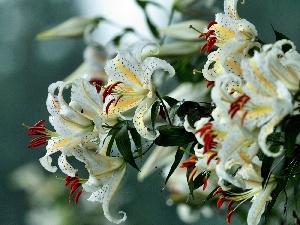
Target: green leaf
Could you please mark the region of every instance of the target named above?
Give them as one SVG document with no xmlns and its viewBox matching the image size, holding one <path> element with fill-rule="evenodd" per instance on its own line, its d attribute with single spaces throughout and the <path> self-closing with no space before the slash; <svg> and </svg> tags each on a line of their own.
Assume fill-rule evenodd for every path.
<svg viewBox="0 0 300 225">
<path fill-rule="evenodd" d="M 126 123 L 119 131 L 116 135 L 116 138 L 115 138 L 118 149 L 126 162 L 127 162 L 132 166 L 138 170 L 140 170 L 139 169 L 136 164 L 134 159 L 133 154 L 131 150 L 131 144 L 128 132 L 128 124 Z"/>
<path fill-rule="evenodd" d="M 204 205 L 204 203 L 205 203 L 213 197 L 215 197 L 212 195 L 216 192 L 215 191 L 220 187 L 218 186 L 216 187 L 209 193 L 200 206 Z"/>
<path fill-rule="evenodd" d="M 287 36 L 281 33 L 274 29 L 273 25 L 271 25 L 273 30 L 275 34 L 276 41 L 284 39 L 290 40 Z"/>
<path fill-rule="evenodd" d="M 291 176 L 297 172 L 299 172 L 300 160 L 300 154 L 298 151 L 298 154 L 293 158 L 287 158 L 281 173 L 280 174 L 281 179 L 278 179 L 277 182 L 276 188 L 273 190 L 271 194 L 272 200 L 267 204 L 265 212 L 265 220 L 264 224 L 266 224 L 271 211 L 279 195 L 286 187 L 289 180 Z"/>
<path fill-rule="evenodd" d="M 294 199 L 296 208 L 298 208 L 298 197 L 297 199 L 298 193 L 300 182 L 300 176 L 299 176 L 297 177 L 296 178 L 296 182 L 294 182 L 294 186 L 295 184 L 294 189 Z"/>
<path fill-rule="evenodd" d="M 284 136 L 284 132 L 274 132 L 267 137 L 267 142 L 272 144 L 283 145 L 285 142 Z"/>
<path fill-rule="evenodd" d="M 204 107 L 204 106 L 199 105 L 199 103 L 190 101 L 184 101 L 180 106 L 177 111 L 177 114 L 181 120 L 184 120 L 185 116 L 187 116 L 188 122 L 192 125 L 202 117 L 208 117 L 210 116 L 213 109 L 211 106 Z"/>
<path fill-rule="evenodd" d="M 286 126 L 285 133 L 285 141 L 286 155 L 289 157 L 293 157 L 295 154 L 295 150 L 294 152 L 296 140 L 298 135 L 300 131 L 300 116 L 299 114 L 289 118 L 289 120 Z"/>
<path fill-rule="evenodd" d="M 138 133 L 136 129 L 130 129 L 130 132 L 134 143 L 137 149 L 139 156 L 143 155 L 142 154 L 142 143 L 140 134 Z"/>
<path fill-rule="evenodd" d="M 178 148 L 175 155 L 175 159 L 166 178 L 165 185 L 175 170 L 178 166 L 184 154 L 184 151 L 180 150 L 180 147 L 178 147 Z"/>
<path fill-rule="evenodd" d="M 173 98 L 168 96 L 164 96 L 162 99 L 167 102 L 167 104 L 171 107 L 172 107 L 178 103 L 179 101 Z"/>
<path fill-rule="evenodd" d="M 125 124 L 127 122 L 123 121 L 120 121 L 114 125 L 109 131 L 107 135 L 107 137 L 110 136 L 112 136 L 109 142 L 106 152 L 106 156 L 110 156 L 111 150 L 112 147 L 115 140 L 115 137 L 116 135 L 119 131 Z"/>
<path fill-rule="evenodd" d="M 90 26 L 91 25 L 95 26 L 101 21 L 105 19 L 101 17 L 91 18 L 77 17 L 73 17 L 56 26 L 48 30 L 42 32 L 37 35 L 36 38 L 40 40 L 48 39 L 61 38 L 74 38 L 81 37 L 85 34 L 86 28 Z"/>
<path fill-rule="evenodd" d="M 198 189 L 200 187 L 204 184 L 204 178 L 206 177 L 207 173 L 206 171 L 202 171 L 194 180 L 188 181 L 189 191 L 190 189 L 190 194 L 193 198 L 194 200 L 194 190 Z M 195 167 L 192 167 L 187 169 L 187 179 L 188 179 L 190 174 L 194 168 Z"/>
<path fill-rule="evenodd" d="M 155 130 L 155 120 L 159 110 L 159 107 L 160 103 L 161 102 L 157 101 L 153 103 L 151 107 L 151 119 L 152 129 Z"/>
<path fill-rule="evenodd" d="M 275 158 L 273 157 L 269 157 L 265 155 L 263 155 L 262 162 L 261 177 L 262 175 L 263 180 L 262 184 L 262 188 L 264 188 L 265 183 L 268 182 L 270 174 L 270 171 L 273 164 Z M 272 146 L 271 147 L 272 149 Z"/>
<path fill-rule="evenodd" d="M 194 135 L 192 133 L 188 132 L 182 127 L 175 126 L 169 125 L 163 125 L 156 128 L 159 132 L 159 136 L 156 138 L 155 143 L 156 144 L 160 146 L 166 146 L 164 147 L 171 146 L 184 146 L 196 140 Z"/>
<path fill-rule="evenodd" d="M 287 184 L 288 180 L 288 178 L 283 178 L 285 179 L 280 180 L 280 182 L 277 182 L 277 186 L 276 187 L 272 192 L 271 194 L 272 200 L 268 202 L 266 207 L 265 214 L 265 220 L 264 224 L 267 224 L 267 220 L 274 205 L 279 195 L 285 188 Z"/>
</svg>

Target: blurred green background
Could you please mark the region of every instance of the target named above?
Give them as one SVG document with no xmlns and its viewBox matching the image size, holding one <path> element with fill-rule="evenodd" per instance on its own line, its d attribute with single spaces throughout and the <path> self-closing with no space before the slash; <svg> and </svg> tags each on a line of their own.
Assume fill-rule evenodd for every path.
<svg viewBox="0 0 300 225">
<path fill-rule="evenodd" d="M 74 224 L 110 224 L 105 219 L 101 220 L 102 214 L 100 204 L 92 204 L 94 209 L 88 209 L 85 195 L 80 201 L 82 205 L 68 204 L 68 190 L 64 188 L 63 181 L 56 179 L 54 175 L 48 173 L 38 164 L 38 159 L 45 154 L 45 148 L 27 149 L 27 145 L 30 139 L 27 135 L 27 131 L 22 122 L 30 125 L 41 119 L 48 119 L 48 114 L 45 103 L 49 84 L 63 79 L 77 68 L 82 61 L 82 53 L 85 47 L 82 40 L 52 40 L 39 42 L 34 39 L 36 34 L 82 12 L 79 4 L 92 4 L 94 1 L 86 0 L 77 1 L 65 0 L 0 0 L 0 94 L 1 108 L 0 112 L 1 130 L 0 141 L 1 145 L 0 170 L 0 225 L 30 224 L 39 214 L 45 225 L 65 224 L 58 221 L 58 213 L 46 208 L 40 211 L 34 208 L 43 205 L 38 200 L 44 198 L 62 214 L 66 214 L 67 220 Z M 169 194 L 166 190 L 162 191 L 163 181 L 158 171 L 143 183 L 136 181 L 136 171 L 130 170 L 128 177 L 124 182 L 115 201 L 129 216 L 127 224 L 133 225 L 176 224 L 185 224 L 179 220 L 174 206 L 167 206 L 164 201 Z M 300 13 L 300 1 L 292 0 L 246 0 L 246 4 L 239 6 L 241 16 L 251 22 L 257 27 L 260 39 L 266 42 L 274 41 L 271 25 L 277 30 L 289 37 L 296 45 L 300 47 Z M 224 215 L 211 221 L 203 219 L 194 224 L 225 224 Z M 134 14 L 128 14 L 129 8 L 125 10 L 116 7 L 111 10 L 131 16 Z M 11 174 L 18 169 L 24 173 L 13 178 Z M 61 203 L 57 204 L 50 201 L 52 194 Z M 18 180 L 24 185 L 21 189 L 15 186 Z M 223 1 L 217 0 L 216 5 L 222 8 Z M 134 2 L 130 0 L 111 0 L 115 2 L 122 1 Z M 67 215 L 68 211 L 75 214 Z M 213 213 L 219 213 L 215 209 Z M 210 20 L 214 19 L 213 15 Z"/>
</svg>

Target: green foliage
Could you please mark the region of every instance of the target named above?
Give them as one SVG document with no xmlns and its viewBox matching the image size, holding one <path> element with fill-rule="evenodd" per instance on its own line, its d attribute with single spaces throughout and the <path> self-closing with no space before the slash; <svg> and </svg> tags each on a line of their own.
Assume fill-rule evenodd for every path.
<svg viewBox="0 0 300 225">
<path fill-rule="evenodd" d="M 186 146 L 190 143 L 196 140 L 194 135 L 192 133 L 188 132 L 182 127 L 170 125 L 164 125 L 157 127 L 158 132 L 159 130 L 159 136 L 156 138 L 155 143 L 157 145 L 166 147 L 169 146 Z"/>
<path fill-rule="evenodd" d="M 140 170 L 139 169 L 135 162 L 131 149 L 131 143 L 129 138 L 128 129 L 128 123 L 124 123 L 121 129 L 119 130 L 118 131 L 115 137 L 117 147 L 126 162 L 127 162 L 132 166 L 138 170 Z"/>
<path fill-rule="evenodd" d="M 186 101 L 182 103 L 181 103 L 177 110 L 177 114 L 181 120 L 184 120 L 185 116 L 187 116 L 188 123 L 192 125 L 202 117 L 210 117 L 213 107 L 211 106 L 210 105 L 205 107 L 200 105 L 201 104 L 194 102 L 190 101 Z"/>
<path fill-rule="evenodd" d="M 297 136 L 299 135 L 300 131 L 300 116 L 299 114 L 297 115 L 291 116 L 288 120 L 285 130 L 285 136 L 284 134 L 285 142 L 286 156 L 288 157 L 292 157 L 297 153 L 293 150 L 295 149 Z"/>
<path fill-rule="evenodd" d="M 176 152 L 174 161 L 166 178 L 165 183 L 165 185 L 175 170 L 178 166 L 184 154 L 184 150 L 183 152 L 179 146 Z"/>
</svg>

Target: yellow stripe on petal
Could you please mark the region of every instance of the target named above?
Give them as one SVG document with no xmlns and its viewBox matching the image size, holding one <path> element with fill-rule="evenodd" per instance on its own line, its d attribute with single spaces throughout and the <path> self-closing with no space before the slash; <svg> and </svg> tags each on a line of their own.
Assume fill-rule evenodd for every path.
<svg viewBox="0 0 300 225">
<path fill-rule="evenodd" d="M 114 103 L 111 104 L 108 111 L 108 115 L 111 115 L 120 113 L 132 108 L 136 106 L 141 102 L 144 97 L 145 96 L 138 97 L 140 96 L 135 97 L 131 96 L 123 96 L 125 97 L 121 97 L 119 101 L 118 101 L 116 105 L 114 105 Z"/>
<path fill-rule="evenodd" d="M 139 79 L 138 79 L 134 73 L 133 73 L 128 69 L 124 66 L 120 62 L 117 58 L 117 56 L 114 60 L 114 63 L 117 68 L 125 75 L 126 75 L 127 78 L 134 83 L 142 87 L 143 86 Z"/>
<path fill-rule="evenodd" d="M 56 143 L 55 140 L 53 144 L 49 146 L 48 144 L 47 149 L 47 153 L 51 153 L 57 151 L 58 148 L 62 148 L 68 143 L 72 140 L 72 137 L 67 138 L 63 139 L 61 138 L 57 139 Z"/>
<path fill-rule="evenodd" d="M 240 75 L 242 74 L 242 70 L 240 66 L 234 61 L 229 59 L 226 59 L 226 62 L 228 65 L 229 66 L 233 69 L 234 69 L 235 72 Z"/>
<path fill-rule="evenodd" d="M 253 59 L 251 59 L 250 64 L 253 71 L 256 76 L 256 78 L 258 78 L 261 83 L 264 84 L 265 87 L 270 91 L 274 93 L 275 96 L 276 94 L 276 90 L 271 84 L 264 76 L 259 70 L 256 65 Z"/>
</svg>

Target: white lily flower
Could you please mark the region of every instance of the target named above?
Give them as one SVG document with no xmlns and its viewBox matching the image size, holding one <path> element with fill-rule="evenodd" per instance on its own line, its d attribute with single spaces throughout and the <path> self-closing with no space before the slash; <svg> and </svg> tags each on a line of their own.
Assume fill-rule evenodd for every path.
<svg viewBox="0 0 300 225">
<path fill-rule="evenodd" d="M 49 86 L 49 92 L 46 104 L 50 115 L 49 120 L 55 129 L 57 134 L 49 139 L 46 147 L 47 151 L 46 155 L 40 159 L 40 162 L 45 169 L 51 172 L 55 172 L 57 169 L 57 167 L 51 165 L 52 160 L 50 156 L 51 155 L 56 152 L 61 151 L 61 155 L 58 160 L 58 164 L 60 168 L 63 172 L 69 176 L 74 177 L 77 170 L 72 167 L 66 160 L 66 156 L 71 156 L 73 151 L 77 150 L 80 143 L 81 143 L 82 139 L 86 139 L 90 140 L 94 139 L 98 139 L 98 133 L 93 132 L 94 127 L 94 123 L 86 117 L 85 118 L 84 113 L 78 113 L 71 105 L 66 103 L 63 97 L 63 90 L 69 86 L 69 84 L 62 82 L 57 82 Z M 58 95 L 53 94 L 58 88 Z"/>
<path fill-rule="evenodd" d="M 261 53 L 259 58 L 256 59 L 256 63 L 259 60 L 264 59 L 264 63 L 268 63 L 265 66 L 269 69 L 273 76 L 282 81 L 288 90 L 294 93 L 299 90 L 300 74 L 300 54 L 296 50 L 296 48 L 292 41 L 286 40 L 280 40 L 273 44 L 264 45 Z"/>
<path fill-rule="evenodd" d="M 275 77 L 269 69 L 269 63 L 268 58 L 264 57 L 263 53 L 256 52 L 252 59 L 244 59 L 241 64 L 243 72 L 243 80 L 234 74 L 225 74 L 219 77 L 216 81 L 215 86 L 212 91 L 212 98 L 223 117 L 229 118 L 241 126 L 254 133 L 259 131 L 257 139 L 260 147 L 266 155 L 275 157 L 281 154 L 282 151 L 275 153 L 269 151 L 269 146 L 267 146 L 266 141 L 267 136 L 273 132 L 275 126 L 287 115 L 293 111 L 292 97 L 291 94 L 282 82 Z"/>
<path fill-rule="evenodd" d="M 151 44 L 148 42 L 142 42 L 137 50 L 135 57 L 132 56 L 129 52 L 121 50 L 117 51 L 117 56 L 113 59 L 109 61 L 105 67 L 105 70 L 109 78 L 108 84 L 102 95 L 104 104 L 103 109 L 104 113 L 108 116 L 114 115 L 118 115 L 130 109 L 137 107 L 133 119 L 133 123 L 140 135 L 149 140 L 154 140 L 158 135 L 157 131 L 155 134 L 149 132 L 146 127 L 143 120 L 144 115 L 156 98 L 155 89 L 154 85 L 151 79 L 151 77 L 155 70 L 162 69 L 168 72 L 172 77 L 175 73 L 173 67 L 165 61 L 154 57 L 149 57 L 142 61 L 141 55 L 142 51 L 146 45 Z"/>
<path fill-rule="evenodd" d="M 276 186 L 276 182 L 274 177 L 272 174 L 269 179 L 266 183 L 264 187 L 262 187 L 262 183 L 263 179 L 261 176 L 261 162 L 257 156 L 250 161 L 242 166 L 237 172 L 235 176 L 244 181 L 245 185 L 245 191 L 239 193 L 230 191 L 225 191 L 221 188 L 214 194 L 222 193 L 217 203 L 218 208 L 222 205 L 225 200 L 229 201 L 228 206 L 227 222 L 229 223 L 232 215 L 235 210 L 244 202 L 251 199 L 252 204 L 248 212 L 247 220 L 247 224 L 252 225 L 256 225 L 260 222 L 261 216 L 264 212 L 267 201 L 271 200 L 270 194 L 274 190 Z M 240 202 L 235 208 L 231 210 L 231 207 L 234 202 Z"/>
<path fill-rule="evenodd" d="M 202 52 L 205 48 L 208 53 L 214 44 L 215 45 L 220 48 L 208 56 L 208 60 L 205 65 L 202 71 L 205 78 L 209 81 L 215 81 L 215 78 L 220 74 L 224 72 L 232 72 L 240 75 L 242 71 L 240 67 L 241 58 L 249 57 L 248 51 L 254 47 L 260 47 L 260 44 L 254 41 L 257 35 L 257 32 L 255 26 L 246 20 L 239 17 L 237 10 L 237 4 L 238 0 L 224 0 L 224 13 L 220 13 L 216 14 L 215 21 L 210 22 L 199 37 L 205 37 L 207 40 L 206 44 L 202 46 L 201 50 Z"/>
<path fill-rule="evenodd" d="M 120 219 L 116 219 L 110 214 L 109 207 L 110 202 L 112 198 L 117 190 L 124 175 L 126 171 L 126 163 L 122 157 L 111 157 L 103 155 L 97 154 L 87 149 L 83 151 L 84 162 L 85 160 L 87 170 L 89 171 L 89 178 L 87 182 L 82 185 L 84 191 L 92 193 L 88 200 L 94 202 L 96 201 L 102 203 L 102 205 L 105 217 L 112 223 L 119 224 L 125 221 L 127 217 L 125 212 L 120 211 L 119 213 L 123 214 L 123 217 Z"/>
</svg>

